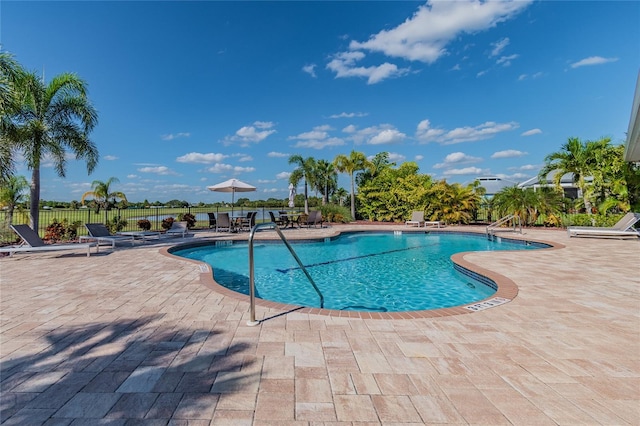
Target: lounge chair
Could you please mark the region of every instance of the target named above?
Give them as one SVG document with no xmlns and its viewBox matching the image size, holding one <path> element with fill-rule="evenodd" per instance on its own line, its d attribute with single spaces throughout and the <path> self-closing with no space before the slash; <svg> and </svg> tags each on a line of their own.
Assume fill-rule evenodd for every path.
<svg viewBox="0 0 640 426">
<path fill-rule="evenodd" d="M 8 246 L 0 247 L 0 252 L 9 253 L 10 256 L 17 252 L 42 252 L 47 251 L 70 250 L 86 249 L 88 258 L 90 255 L 90 248 L 95 246 L 97 253 L 99 248 L 97 242 L 87 243 L 50 244 L 47 244 L 40 238 L 38 234 L 27 225 L 11 225 L 12 230 L 23 240 L 19 246 Z"/>
<path fill-rule="evenodd" d="M 188 227 L 188 222 L 184 221 L 174 221 L 171 227 L 166 231 L 165 236 L 179 236 L 183 238 L 190 235 Z"/>
<path fill-rule="evenodd" d="M 110 243 L 112 248 L 115 248 L 116 242 L 130 242 L 133 246 L 135 240 L 134 236 L 115 235 L 111 234 L 108 228 L 103 223 L 87 223 L 85 226 L 89 234 L 88 236 L 80 236 L 79 238 L 80 242 L 87 241 L 96 241 L 98 245 L 103 242 Z"/>
<path fill-rule="evenodd" d="M 633 226 L 640 221 L 640 213 L 634 213 L 630 212 L 624 216 L 615 224 L 611 227 L 599 227 L 577 226 L 571 226 L 567 228 L 569 237 L 611 237 L 615 238 L 630 237 L 640 237 L 640 230 L 634 228 Z"/>
<path fill-rule="evenodd" d="M 228 232 L 232 232 L 233 230 L 233 226 L 228 212 L 221 212 L 223 213 L 218 213 L 218 215 L 216 225 L 216 232 L 220 232 L 220 230 L 225 230 Z"/>
<path fill-rule="evenodd" d="M 207 213 L 207 214 L 209 218 L 209 229 L 217 227 L 216 226 L 216 218 L 214 213 Z"/>
<path fill-rule="evenodd" d="M 308 216 L 305 220 L 301 222 L 301 225 L 305 225 L 309 228 L 313 225 L 315 228 L 319 224 L 322 229 L 322 215 L 321 211 L 317 210 L 318 211 L 310 211 Z"/>
<path fill-rule="evenodd" d="M 419 227 L 424 226 L 425 222 L 424 217 L 424 211 L 413 211 L 411 219 L 405 221 L 405 225 L 407 226 L 412 225 L 416 225 Z"/>
</svg>

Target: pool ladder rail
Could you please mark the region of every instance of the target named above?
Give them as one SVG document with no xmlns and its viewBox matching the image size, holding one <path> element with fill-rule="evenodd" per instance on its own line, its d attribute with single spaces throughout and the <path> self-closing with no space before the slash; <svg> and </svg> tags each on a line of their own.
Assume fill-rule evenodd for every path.
<svg viewBox="0 0 640 426">
<path fill-rule="evenodd" d="M 256 326 L 261 322 L 256 320 L 255 311 L 255 286 L 254 263 L 254 251 L 253 246 L 254 236 L 257 230 L 262 229 L 274 229 L 308 279 L 320 298 L 320 307 L 324 308 L 324 298 L 322 294 L 311 276 L 278 226 L 273 222 L 258 223 L 252 228 L 248 239 L 249 261 L 249 280 L 250 302 L 250 320 L 246 322 L 248 326 Z"/>
<path fill-rule="evenodd" d="M 492 223 L 486 227 L 486 234 L 488 239 L 492 241 L 496 239 L 495 233 L 501 231 L 507 231 L 518 232 L 522 235 L 522 226 L 521 221 L 519 216 L 515 214 L 511 214 L 504 217 L 495 222 Z M 503 225 L 511 220 L 511 228 L 499 228 Z"/>
</svg>

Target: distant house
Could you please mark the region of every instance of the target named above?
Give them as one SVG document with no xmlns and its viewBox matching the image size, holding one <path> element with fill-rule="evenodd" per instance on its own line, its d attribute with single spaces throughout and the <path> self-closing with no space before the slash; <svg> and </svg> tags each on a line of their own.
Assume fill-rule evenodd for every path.
<svg viewBox="0 0 640 426">
<path fill-rule="evenodd" d="M 504 188 L 512 186 L 517 185 L 517 182 L 512 181 L 498 177 L 494 176 L 489 176 L 485 177 L 479 177 L 475 179 L 480 183 L 480 186 L 484 188 L 486 192 L 485 196 L 488 198 L 491 198 L 497 193 Z"/>
<path fill-rule="evenodd" d="M 574 177 L 573 173 L 567 173 L 561 177 L 560 185 L 563 190 L 565 198 L 576 199 L 583 196 L 574 182 Z M 550 172 L 545 181 L 540 181 L 539 177 L 537 176 L 518 184 L 518 187 L 525 189 L 528 188 L 532 188 L 535 190 L 542 187 L 555 187 L 555 180 L 554 180 L 556 172 Z M 585 182 L 592 182 L 592 177 L 585 177 Z"/>
</svg>

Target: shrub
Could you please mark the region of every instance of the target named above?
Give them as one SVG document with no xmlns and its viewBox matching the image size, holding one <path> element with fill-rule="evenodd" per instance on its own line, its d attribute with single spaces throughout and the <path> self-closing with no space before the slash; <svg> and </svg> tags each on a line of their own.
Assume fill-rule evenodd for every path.
<svg viewBox="0 0 640 426">
<path fill-rule="evenodd" d="M 172 217 L 168 217 L 164 219 L 163 219 L 161 225 L 163 229 L 167 230 L 171 228 L 174 221 L 174 218 Z"/>
<path fill-rule="evenodd" d="M 340 206 L 333 204 L 327 204 L 318 208 L 322 212 L 323 220 L 328 222 L 339 223 L 348 223 L 352 221 L 352 220 L 349 208 Z"/>
<path fill-rule="evenodd" d="M 183 221 L 187 222 L 187 227 L 190 229 L 194 227 L 196 222 L 196 220 L 195 216 L 189 213 L 182 213 L 178 215 L 178 221 Z"/>
<path fill-rule="evenodd" d="M 50 224 L 46 227 L 44 239 L 52 242 L 65 241 L 73 240 L 77 238 L 77 231 L 78 227 L 83 223 L 79 221 L 71 222 L 73 223 L 69 224 L 67 218 L 60 221 L 54 218 Z"/>
<path fill-rule="evenodd" d="M 128 222 L 126 220 L 122 220 L 120 216 L 115 216 L 111 221 L 107 221 L 105 225 L 109 230 L 112 234 L 114 234 L 122 230 L 126 227 Z"/>
<path fill-rule="evenodd" d="M 137 221 L 137 224 L 140 229 L 144 231 L 149 231 L 151 228 L 151 223 L 149 220 L 145 219 L 142 219 Z"/>
</svg>

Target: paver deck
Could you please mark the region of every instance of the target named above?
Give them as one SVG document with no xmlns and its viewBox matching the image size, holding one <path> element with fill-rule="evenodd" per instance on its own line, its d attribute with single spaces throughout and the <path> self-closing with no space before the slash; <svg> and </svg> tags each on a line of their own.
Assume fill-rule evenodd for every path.
<svg viewBox="0 0 640 426">
<path fill-rule="evenodd" d="M 219 292 L 204 283 L 202 270 L 193 262 L 164 255 L 163 247 L 184 241 L 152 241 L 134 247 L 124 246 L 90 255 L 51 252 L 0 258 L 0 423 L 8 425 L 376 425 L 380 424 L 567 425 L 640 425 L 640 240 L 569 238 L 565 231 L 526 229 L 522 238 L 554 242 L 560 249 L 466 254 L 464 260 L 505 277 L 517 285 L 518 295 L 509 303 L 469 314 L 407 319 L 367 319 L 342 317 L 258 306 L 259 326 L 248 327 L 249 305 L 244 299 Z M 321 229 L 286 230 L 288 238 L 331 235 L 338 230 L 381 228 L 375 225 L 332 226 Z M 223 233 L 197 232 L 194 238 L 230 238 Z"/>
</svg>

